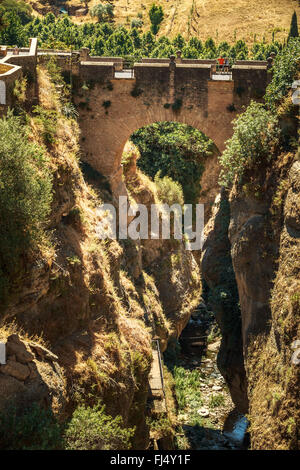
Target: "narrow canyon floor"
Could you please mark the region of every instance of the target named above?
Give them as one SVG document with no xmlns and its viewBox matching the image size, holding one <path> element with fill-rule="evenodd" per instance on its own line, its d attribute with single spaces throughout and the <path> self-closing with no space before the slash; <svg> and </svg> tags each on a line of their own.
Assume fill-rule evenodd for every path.
<svg viewBox="0 0 300 470">
<path fill-rule="evenodd" d="M 178 343 L 172 352 L 168 351 L 165 356 L 165 361 L 174 378 L 176 399 L 178 404 L 177 417 L 178 425 L 175 438 L 177 448 L 182 449 L 205 450 L 229 450 L 248 449 L 247 419 L 236 410 L 230 396 L 229 391 L 224 379 L 218 370 L 216 362 L 218 350 L 220 345 L 220 335 L 213 314 L 207 310 L 204 304 L 200 304 L 199 308 L 194 312 L 187 326 L 183 331 Z"/>
</svg>

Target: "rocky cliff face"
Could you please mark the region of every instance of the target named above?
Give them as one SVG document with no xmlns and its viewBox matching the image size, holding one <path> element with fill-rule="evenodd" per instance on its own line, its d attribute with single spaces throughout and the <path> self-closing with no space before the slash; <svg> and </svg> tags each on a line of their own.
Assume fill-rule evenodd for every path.
<svg viewBox="0 0 300 470">
<path fill-rule="evenodd" d="M 217 198 L 212 218 L 207 228 L 207 235 L 202 258 L 203 275 L 210 289 L 210 300 L 216 313 L 223 336 L 218 362 L 230 389 L 233 400 L 241 412 L 249 412 L 252 449 L 297 449 L 297 428 L 299 424 L 299 413 L 296 396 L 299 385 L 299 366 L 292 357 L 297 357 L 295 340 L 299 337 L 299 254 L 300 174 L 299 157 L 292 153 L 285 153 L 274 157 L 269 166 L 260 165 L 254 170 L 247 172 L 240 183 L 233 186 L 228 198 L 224 192 Z M 234 306 L 240 300 L 241 322 Z M 230 316 L 224 306 L 228 297 Z M 238 296 L 234 296 L 237 285 Z M 235 331 L 231 328 L 234 323 Z"/>
<path fill-rule="evenodd" d="M 180 243 L 170 241 L 138 244 L 130 241 L 99 240 L 98 232 L 101 216 L 97 209 L 103 202 L 112 202 L 112 196 L 102 183 L 101 175 L 93 173 L 94 182 L 89 185 L 78 164 L 78 131 L 75 121 L 65 118 L 60 111 L 59 99 L 47 73 L 42 69 L 39 73 L 39 101 L 43 109 L 58 112 L 58 122 L 54 143 L 46 148 L 53 177 L 53 203 L 49 226 L 52 233 L 50 246 L 39 253 L 27 253 L 23 268 L 10 293 L 9 304 L 1 306 L 2 323 L 0 327 L 0 338 L 9 345 L 7 365 L 0 366 L 0 406 L 3 411 L 9 403 L 22 404 L 23 408 L 36 402 L 50 408 L 59 420 L 69 419 L 79 402 L 92 406 L 99 398 L 106 406 L 106 412 L 113 416 L 121 415 L 125 427 L 136 427 L 132 445 L 136 449 L 147 448 L 149 435 L 145 417 L 149 374 L 151 363 L 151 342 L 154 331 L 160 337 L 163 350 L 170 336 L 178 336 L 185 325 L 200 296 L 200 283 L 199 270 L 191 254 L 186 252 Z M 133 171 L 130 176 L 137 180 L 137 192 L 130 197 L 148 204 L 155 199 L 155 189 L 148 179 Z M 32 119 L 32 139 L 41 143 L 41 131 Z M 39 356 L 44 347 L 36 345 L 35 335 L 47 341 L 46 355 Z M 6 328 L 14 322 L 13 332 Z"/>
<path fill-rule="evenodd" d="M 299 366 L 292 359 L 294 342 L 299 336 L 299 289 L 300 269 L 299 260 L 300 244 L 299 240 L 300 228 L 299 222 L 300 206 L 300 171 L 299 160 L 291 154 L 279 156 L 270 168 L 255 177 L 261 187 L 261 198 L 255 201 L 254 195 L 248 195 L 241 204 L 233 193 L 231 197 L 232 217 L 229 231 L 232 257 L 241 301 L 243 340 L 248 383 L 249 409 L 253 449 L 298 449 L 297 432 L 299 425 L 299 410 L 297 404 L 297 396 L 299 384 Z"/>
<path fill-rule="evenodd" d="M 217 361 L 218 367 L 228 384 L 232 399 L 234 403 L 242 413 L 246 413 L 248 408 L 247 385 L 243 357 L 241 315 L 238 295 L 230 250 L 230 243 L 228 237 L 228 230 L 230 219 L 230 208 L 227 191 L 223 190 L 215 200 L 211 218 L 205 229 L 205 239 L 201 262 L 203 277 L 209 287 L 209 292 L 206 301 L 214 312 L 222 334 L 222 339 Z"/>
</svg>

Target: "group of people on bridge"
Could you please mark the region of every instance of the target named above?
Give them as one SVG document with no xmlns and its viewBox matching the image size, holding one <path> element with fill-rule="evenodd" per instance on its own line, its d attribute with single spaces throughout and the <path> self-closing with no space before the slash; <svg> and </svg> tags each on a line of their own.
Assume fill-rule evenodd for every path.
<svg viewBox="0 0 300 470">
<path fill-rule="evenodd" d="M 226 56 L 226 58 L 221 57 L 217 59 L 217 71 L 223 73 L 228 73 L 229 71 L 229 67 L 230 65 L 229 60 Z"/>
</svg>

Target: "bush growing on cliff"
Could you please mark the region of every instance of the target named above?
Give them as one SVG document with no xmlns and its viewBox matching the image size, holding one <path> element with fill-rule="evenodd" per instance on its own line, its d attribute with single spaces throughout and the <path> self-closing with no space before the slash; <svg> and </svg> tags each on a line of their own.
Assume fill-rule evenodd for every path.
<svg viewBox="0 0 300 470">
<path fill-rule="evenodd" d="M 43 230 L 48 213 L 49 214 L 52 195 L 51 190 L 52 186 L 50 174 L 47 168 L 45 156 L 42 149 L 28 140 L 28 129 L 22 125 L 18 117 L 13 116 L 12 112 L 8 112 L 7 117 L 0 120 L 0 218 L 1 222 L 0 229 L 0 288 L 5 289 L 6 280 L 10 278 L 18 269 L 20 257 L 26 253 L 30 248 L 35 248 L 43 238 Z M 0 298 L 5 292 L 0 292 Z"/>
<path fill-rule="evenodd" d="M 230 186 L 236 177 L 240 179 L 244 172 L 247 168 L 251 168 L 262 161 L 268 161 L 272 156 L 272 150 L 278 142 L 279 132 L 277 118 L 261 104 L 252 101 L 244 113 L 239 116 L 234 122 L 234 133 L 231 139 L 227 141 L 226 149 L 220 157 L 220 162 L 222 167 L 220 183 L 225 186 Z"/>
<path fill-rule="evenodd" d="M 300 38 L 290 38 L 288 45 L 277 56 L 273 68 L 273 78 L 266 91 L 265 100 L 270 109 L 271 109 L 275 112 L 276 106 L 291 88 L 293 82 L 296 78 L 297 70 L 299 70 L 300 56 Z"/>
<path fill-rule="evenodd" d="M 158 172 L 154 180 L 156 184 L 157 190 L 157 194 L 161 202 L 169 205 L 178 204 L 183 205 L 184 201 L 182 189 L 181 185 L 177 182 L 173 181 L 170 177 L 166 176 L 162 178 L 160 176 L 160 172 Z"/>
<path fill-rule="evenodd" d="M 122 425 L 122 418 L 118 415 L 115 419 L 105 413 L 105 406 L 96 405 L 92 409 L 91 407 L 79 406 L 75 411 L 70 422 L 67 427 L 65 434 L 66 450 L 125 450 L 131 447 L 130 441 L 134 433 L 134 428 L 124 428 Z"/>
</svg>

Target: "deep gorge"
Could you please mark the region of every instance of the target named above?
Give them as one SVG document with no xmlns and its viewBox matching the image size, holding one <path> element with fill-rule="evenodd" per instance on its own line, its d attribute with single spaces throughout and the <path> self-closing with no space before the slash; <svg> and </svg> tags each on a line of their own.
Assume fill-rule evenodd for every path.
<svg viewBox="0 0 300 470">
<path fill-rule="evenodd" d="M 186 192 L 175 182 L 176 168 L 172 168 L 172 181 L 167 180 L 169 160 L 158 180 L 146 175 L 139 167 L 139 149 L 131 142 L 127 142 L 123 153 L 121 181 L 132 203 L 140 203 L 148 207 L 163 200 L 182 201 L 188 196 L 206 203 L 204 243 L 201 253 L 185 250 L 182 240 L 101 240 L 97 235 L 102 215 L 97 212 L 102 203 L 116 203 L 109 179 L 79 156 L 85 144 L 80 133 L 80 113 L 65 112 L 64 106 L 70 98 L 70 91 L 53 61 L 37 66 L 38 104 L 32 98 L 34 84 L 23 78 L 18 79 L 11 113 L 2 118 L 0 136 L 3 148 L 1 173 L 7 177 L 7 190 L 1 200 L 1 217 L 10 222 L 0 232 L 9 249 L 1 250 L 0 290 L 1 294 L 0 341 L 7 344 L 7 364 L 0 366 L 0 448 L 87 449 L 172 449 L 176 448 L 191 449 L 298 449 L 299 415 L 299 367 L 292 362 L 293 343 L 299 336 L 299 294 L 300 172 L 298 142 L 297 109 L 292 103 L 290 86 L 285 88 L 280 101 L 273 101 L 278 75 L 267 90 L 266 100 L 271 108 L 253 102 L 238 123 L 231 142 L 221 156 L 214 146 L 205 150 L 198 161 L 202 169 Z M 156 413 L 149 399 L 149 380 L 153 355 L 153 338 L 159 343 L 164 362 L 166 412 Z M 238 419 L 247 414 L 249 439 L 237 444 L 226 433 L 226 416 L 235 406 Z M 12 178 L 22 170 L 31 176 L 20 189 Z M 92 120 L 93 111 L 85 106 L 84 113 Z M 21 198 L 27 193 L 35 203 L 31 204 Z M 298 63 L 290 74 L 299 78 Z M 16 212 L 16 194 L 21 201 Z M 81 433 L 91 425 L 90 434 Z M 17 158 L 9 161 L 10 151 Z M 28 421 L 34 422 L 28 433 Z M 12 430 L 12 421 L 19 423 Z"/>
</svg>

